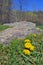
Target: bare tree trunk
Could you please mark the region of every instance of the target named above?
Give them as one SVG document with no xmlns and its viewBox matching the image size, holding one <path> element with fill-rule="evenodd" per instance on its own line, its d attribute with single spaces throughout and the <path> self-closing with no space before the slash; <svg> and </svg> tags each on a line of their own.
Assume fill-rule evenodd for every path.
<svg viewBox="0 0 43 65">
<path fill-rule="evenodd" d="M 11 5 L 11 0 L 0 0 L 0 23 L 9 22 L 10 22 L 10 17 Z"/>
<path fill-rule="evenodd" d="M 0 1 L 0 24 L 2 24 L 2 5 L 3 1 L 1 0 Z"/>
<path fill-rule="evenodd" d="M 20 21 L 22 21 L 22 2 L 23 0 L 18 1 L 20 2 Z"/>
<path fill-rule="evenodd" d="M 11 0 L 8 0 L 8 7 L 7 18 L 7 22 L 10 23 L 10 19 L 11 11 Z"/>
</svg>

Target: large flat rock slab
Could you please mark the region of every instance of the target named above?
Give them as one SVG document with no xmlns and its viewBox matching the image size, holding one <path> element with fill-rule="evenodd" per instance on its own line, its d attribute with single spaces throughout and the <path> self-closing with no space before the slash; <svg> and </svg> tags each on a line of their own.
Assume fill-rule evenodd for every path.
<svg viewBox="0 0 43 65">
<path fill-rule="evenodd" d="M 26 38 L 24 37 L 28 34 L 29 34 L 33 33 L 31 34 L 35 33 L 39 34 L 39 33 L 43 32 L 43 31 L 38 28 L 35 27 L 37 26 L 33 23 L 27 22 L 17 22 L 15 23 L 13 28 L 9 28 L 1 32 L 0 33 L 0 43 L 6 44 L 10 42 L 13 38 Z"/>
<path fill-rule="evenodd" d="M 11 24 L 7 23 L 2 25 L 14 26 L 17 27 L 22 27 L 23 25 L 23 27 L 27 26 L 32 27 L 36 26 L 36 24 L 31 22 L 21 21 L 21 22 L 9 23 Z"/>
</svg>

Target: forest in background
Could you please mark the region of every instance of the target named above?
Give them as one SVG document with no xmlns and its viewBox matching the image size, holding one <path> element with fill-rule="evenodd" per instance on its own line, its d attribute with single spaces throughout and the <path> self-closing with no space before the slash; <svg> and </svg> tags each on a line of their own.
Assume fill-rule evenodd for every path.
<svg viewBox="0 0 43 65">
<path fill-rule="evenodd" d="M 19 2 L 20 6 L 20 10 L 19 11 L 17 10 L 12 10 L 11 8 L 12 2 L 11 1 L 13 0 L 0 0 L 0 24 L 6 23 L 10 23 L 22 21 L 34 22 L 35 23 L 38 25 L 43 25 L 43 11 L 37 11 L 39 12 L 33 11 L 34 12 L 26 11 L 27 12 L 24 11 L 23 13 L 22 8 L 22 0 L 20 0 L 20 4 Z M 16 7 L 14 4 L 14 9 Z M 17 4 L 16 3 L 16 5 L 17 5 Z M 35 7 L 35 6 L 34 5 L 34 7 Z"/>
<path fill-rule="evenodd" d="M 19 21 L 17 22 L 22 21 L 24 21 L 33 22 L 37 24 L 38 25 L 43 25 L 43 12 L 41 11 L 36 12 L 32 12 L 28 11 L 26 12 L 14 11 L 15 10 L 12 11 L 10 17 L 11 15 L 11 22 L 14 22 Z"/>
</svg>

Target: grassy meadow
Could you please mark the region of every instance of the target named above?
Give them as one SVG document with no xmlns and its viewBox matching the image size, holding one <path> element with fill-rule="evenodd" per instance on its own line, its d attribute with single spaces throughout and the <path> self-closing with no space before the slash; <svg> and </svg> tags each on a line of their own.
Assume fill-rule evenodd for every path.
<svg viewBox="0 0 43 65">
<path fill-rule="evenodd" d="M 6 29 L 12 27 L 10 26 L 4 25 L 0 25 L 0 31 L 2 31 Z"/>
<path fill-rule="evenodd" d="M 43 29 L 43 26 L 37 26 L 38 28 Z"/>
<path fill-rule="evenodd" d="M 29 34 L 31 35 L 27 35 L 26 38 L 22 39 L 23 38 L 16 39 L 16 38 L 11 41 L 9 45 L 5 46 L 1 44 L 0 45 L 0 65 L 43 65 L 43 34 Z"/>
</svg>

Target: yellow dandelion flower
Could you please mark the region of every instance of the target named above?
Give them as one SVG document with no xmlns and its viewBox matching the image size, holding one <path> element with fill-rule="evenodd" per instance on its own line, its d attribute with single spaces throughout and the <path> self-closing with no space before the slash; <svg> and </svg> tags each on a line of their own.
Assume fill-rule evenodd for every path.
<svg viewBox="0 0 43 65">
<path fill-rule="evenodd" d="M 38 35 L 34 34 L 32 35 L 35 37 Z"/>
<path fill-rule="evenodd" d="M 23 50 L 24 54 L 29 55 L 30 55 L 30 51 L 26 49 Z"/>
<path fill-rule="evenodd" d="M 25 42 L 27 43 L 28 42 L 32 42 L 28 39 L 26 39 Z"/>
<path fill-rule="evenodd" d="M 25 43 L 25 48 L 30 48 L 31 47 L 31 43 Z"/>
<path fill-rule="evenodd" d="M 35 48 L 35 47 L 31 45 L 30 49 L 32 52 Z"/>
</svg>

